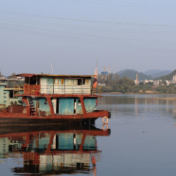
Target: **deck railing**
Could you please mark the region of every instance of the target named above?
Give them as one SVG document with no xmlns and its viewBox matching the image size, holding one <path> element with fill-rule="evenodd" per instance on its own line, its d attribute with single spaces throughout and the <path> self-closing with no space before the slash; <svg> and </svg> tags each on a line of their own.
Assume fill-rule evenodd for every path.
<svg viewBox="0 0 176 176">
<path fill-rule="evenodd" d="M 33 95 L 50 94 L 90 94 L 91 92 L 91 86 L 83 85 L 53 85 L 55 86 L 51 85 L 26 85 L 28 84 L 24 85 L 24 94 L 27 95 Z"/>
</svg>

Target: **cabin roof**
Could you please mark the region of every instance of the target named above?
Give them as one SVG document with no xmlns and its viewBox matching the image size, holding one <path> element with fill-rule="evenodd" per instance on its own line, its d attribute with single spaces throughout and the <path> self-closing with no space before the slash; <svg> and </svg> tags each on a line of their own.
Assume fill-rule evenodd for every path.
<svg viewBox="0 0 176 176">
<path fill-rule="evenodd" d="M 58 77 L 71 78 L 69 77 L 74 78 L 88 78 L 95 77 L 95 75 L 58 75 L 44 74 L 35 74 L 24 73 L 20 74 L 15 75 L 17 76 L 30 77 L 36 76 L 43 77 Z"/>
<path fill-rule="evenodd" d="M 7 79 L 5 78 L 0 78 L 0 81 L 7 81 Z"/>
</svg>

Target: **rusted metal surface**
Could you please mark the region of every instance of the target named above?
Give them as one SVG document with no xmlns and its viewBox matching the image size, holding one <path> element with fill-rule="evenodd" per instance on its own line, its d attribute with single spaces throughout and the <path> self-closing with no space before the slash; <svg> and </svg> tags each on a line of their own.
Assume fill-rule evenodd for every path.
<svg viewBox="0 0 176 176">
<path fill-rule="evenodd" d="M 24 95 L 45 95 L 49 94 L 51 95 L 55 94 L 56 95 L 69 94 L 73 95 L 74 94 L 90 94 L 91 92 L 91 86 L 89 85 L 81 85 L 83 86 L 75 85 L 43 85 L 44 84 L 39 85 L 35 85 L 25 84 L 23 89 L 21 88 L 11 88 L 16 91 L 24 90 Z M 18 96 L 18 92 L 17 91 L 16 96 Z M 20 93 L 19 96 L 21 95 Z"/>
<path fill-rule="evenodd" d="M 1 127 L 0 130 L 0 138 L 7 137 L 11 140 L 19 140 L 23 138 L 23 137 L 27 140 L 25 141 L 30 141 L 29 135 L 36 136 L 37 136 L 37 133 L 42 133 L 40 134 L 49 133 L 53 133 L 53 130 L 55 134 L 64 133 L 83 133 L 88 134 L 94 136 L 106 136 L 110 135 L 111 131 L 110 129 L 106 131 L 103 131 L 103 130 L 91 125 L 89 126 L 83 126 L 75 125 L 77 126 L 59 125 L 42 126 L 38 126 L 28 126 L 10 127 Z"/>
<path fill-rule="evenodd" d="M 41 77 L 56 77 L 71 78 L 80 78 L 84 77 L 85 78 L 96 77 L 96 75 L 58 75 L 44 74 L 35 74 L 24 73 L 20 74 L 15 75 L 17 76 L 30 77 L 36 76 Z"/>
<path fill-rule="evenodd" d="M 0 111 L 0 125 L 5 124 L 12 124 L 12 125 L 16 123 L 17 124 L 30 124 L 47 123 L 70 123 L 78 123 L 83 122 L 90 119 L 96 119 L 105 116 L 110 116 L 109 112 L 107 111 L 99 111 L 97 112 L 88 113 L 81 115 L 61 115 L 47 116 L 41 117 L 43 116 L 30 116 L 26 114 L 22 113 L 10 113 L 6 112 L 2 113 Z"/>
<path fill-rule="evenodd" d="M 87 114 L 84 103 L 84 98 L 87 97 L 91 97 L 89 96 L 91 95 L 85 96 L 80 95 L 76 96 L 79 97 L 82 106 L 83 114 L 77 114 L 65 115 L 55 114 L 51 99 L 51 96 L 46 96 L 47 102 L 49 106 L 51 115 L 45 116 L 43 115 L 46 115 L 44 111 L 42 115 L 42 112 L 40 112 L 41 114 L 37 116 L 30 116 L 30 107 L 26 97 L 23 97 L 23 102 L 25 102 L 27 106 L 26 105 L 26 109 L 27 113 L 22 113 L 18 111 L 18 114 L 16 111 L 12 113 L 7 112 L 0 112 L 0 124 L 13 124 L 17 123 L 21 124 L 27 123 L 25 124 L 38 123 L 45 123 L 53 121 L 53 122 L 58 123 L 66 123 L 69 121 L 73 123 L 78 123 L 92 119 L 95 119 L 106 116 L 109 117 L 110 115 L 111 114 L 107 111 L 98 111 L 88 112 Z M 98 97 L 93 95 L 92 97 Z M 69 97 L 68 94 L 67 97 Z"/>
<path fill-rule="evenodd" d="M 22 100 L 22 102 L 26 104 L 27 110 L 27 115 L 30 116 L 30 108 L 29 103 L 27 99 L 27 97 L 23 97 Z"/>
<path fill-rule="evenodd" d="M 48 96 L 47 99 L 49 106 L 51 114 L 51 116 L 55 116 L 54 109 L 50 98 Z"/>
<path fill-rule="evenodd" d="M 16 76 L 29 77 L 29 78 L 35 76 L 35 74 L 23 73 L 21 74 L 14 75 Z"/>
<path fill-rule="evenodd" d="M 24 94 L 15 94 L 16 97 L 22 97 L 23 106 L 10 106 L 2 112 L 0 112 L 0 124 L 18 124 L 46 123 L 50 122 L 59 123 L 68 123 L 66 122 L 75 123 L 81 123 L 85 121 L 87 123 L 89 119 L 92 122 L 98 118 L 106 116 L 109 117 L 110 113 L 107 111 L 95 111 L 96 103 L 96 99 L 101 96 L 97 95 L 93 95 L 89 93 L 83 94 L 88 91 L 84 91 L 76 93 L 71 90 L 71 93 L 65 92 L 63 93 L 59 92 L 55 93 L 54 84 L 59 84 L 64 83 L 64 87 L 75 83 L 73 79 L 80 78 L 84 79 L 84 83 L 88 82 L 89 89 L 91 90 L 90 80 L 86 80 L 85 78 L 91 78 L 93 75 L 58 75 L 36 74 L 30 74 L 24 73 L 26 74 L 20 74 L 16 76 L 22 76 L 26 77 L 27 84 L 24 85 Z M 50 94 L 48 91 L 41 91 L 41 86 L 46 84 L 45 83 L 49 84 L 51 90 Z M 80 86 L 77 79 L 76 86 Z M 52 100 L 56 99 L 54 106 Z M 59 77 L 64 78 L 59 80 Z M 70 100 L 65 102 L 65 99 Z M 73 85 L 70 86 L 74 89 Z M 86 86 L 82 88 L 85 89 Z M 70 88 L 67 89 L 70 91 Z M 43 83 L 41 83 L 43 79 Z M 66 79 L 66 83 L 64 82 Z"/>
<path fill-rule="evenodd" d="M 37 118 L 39 120 L 48 120 L 50 119 L 54 121 L 54 119 L 59 120 L 59 119 L 66 120 L 70 120 L 68 119 L 73 120 L 71 119 L 75 120 L 79 120 L 78 119 L 82 120 L 87 119 L 94 119 L 106 116 L 108 116 L 109 118 L 110 114 L 108 111 L 95 111 L 97 112 L 86 113 L 82 115 L 55 115 L 55 114 L 52 116 L 43 116 L 45 117 L 39 116 L 30 116 L 26 114 L 22 113 L 14 113 L 4 112 L 0 112 L 0 122 L 2 118 L 3 119 L 13 119 L 18 118 L 19 120 L 22 119 L 35 119 L 37 122 Z"/>
<path fill-rule="evenodd" d="M 5 104 L 0 104 L 0 112 L 3 112 L 6 107 Z"/>
<path fill-rule="evenodd" d="M 84 95 L 80 94 L 40 94 L 42 95 L 38 94 L 40 95 L 34 95 L 34 97 L 40 97 L 38 98 L 43 97 L 50 97 L 51 99 L 51 97 L 55 98 L 64 97 L 98 97 L 96 98 L 101 97 L 103 97 L 101 95 L 89 94 L 82 94 Z M 15 94 L 16 97 L 29 97 L 32 95 L 28 94 Z"/>
<path fill-rule="evenodd" d="M 24 87 L 24 94 L 29 95 L 38 95 L 40 92 L 40 85 L 33 85 L 25 84 Z"/>
<path fill-rule="evenodd" d="M 12 113 L 20 113 L 27 114 L 27 107 L 23 106 L 13 105 L 11 105 L 7 107 L 7 112 Z"/>
</svg>

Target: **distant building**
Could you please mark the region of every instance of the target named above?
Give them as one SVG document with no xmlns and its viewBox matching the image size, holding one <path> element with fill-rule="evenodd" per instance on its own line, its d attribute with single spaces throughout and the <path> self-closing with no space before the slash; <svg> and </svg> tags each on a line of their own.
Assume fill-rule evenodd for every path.
<svg viewBox="0 0 176 176">
<path fill-rule="evenodd" d="M 176 84 L 176 75 L 174 75 L 172 80 L 174 84 L 175 82 Z"/>
<path fill-rule="evenodd" d="M 105 71 L 101 72 L 101 75 L 102 79 L 107 79 L 109 73 L 107 72 L 109 71 Z"/>
<path fill-rule="evenodd" d="M 5 108 L 6 107 L 12 104 L 21 104 L 21 103 L 18 98 L 19 97 L 15 97 L 16 90 L 15 88 L 11 88 L 7 87 L 7 81 L 9 80 L 1 76 L 0 79 L 0 108 L 3 108 L 5 104 Z M 17 89 L 23 92 L 23 89 L 21 88 Z"/>
<path fill-rule="evenodd" d="M 172 82 L 173 81 L 165 80 L 167 86 L 171 84 Z"/>
<path fill-rule="evenodd" d="M 153 86 L 157 87 L 158 86 L 164 86 L 165 85 L 161 79 L 157 79 L 159 80 L 146 80 L 142 81 L 144 80 L 138 82 L 141 84 L 142 82 L 144 84 L 153 83 Z M 174 77 L 173 75 L 173 80 L 172 81 L 166 80 L 165 81 L 165 82 L 167 86 L 171 84 L 171 83 L 175 84 L 176 82 L 176 74 Z M 136 85 L 137 85 L 136 81 L 138 80 L 134 80 L 135 84 Z"/>
<path fill-rule="evenodd" d="M 13 75 L 14 76 L 9 76 L 8 79 L 8 81 L 25 81 L 25 78 L 21 76 L 17 76 Z"/>
<path fill-rule="evenodd" d="M 136 80 L 134 81 L 135 83 L 135 85 L 139 85 L 138 77 L 138 73 L 136 73 Z"/>
<path fill-rule="evenodd" d="M 106 86 L 106 84 L 104 83 L 98 83 L 98 86 Z"/>
<path fill-rule="evenodd" d="M 5 78 L 1 73 L 1 69 L 0 71 L 0 79 L 5 79 Z"/>
<path fill-rule="evenodd" d="M 162 83 L 162 80 L 154 80 L 153 83 L 154 86 L 159 86 L 160 84 L 161 81 Z"/>
<path fill-rule="evenodd" d="M 108 71 L 104 71 L 100 73 L 102 74 L 100 75 L 108 75 Z"/>
<path fill-rule="evenodd" d="M 151 80 L 146 80 L 145 79 L 144 84 L 150 83 L 153 83 L 155 81 Z"/>
</svg>

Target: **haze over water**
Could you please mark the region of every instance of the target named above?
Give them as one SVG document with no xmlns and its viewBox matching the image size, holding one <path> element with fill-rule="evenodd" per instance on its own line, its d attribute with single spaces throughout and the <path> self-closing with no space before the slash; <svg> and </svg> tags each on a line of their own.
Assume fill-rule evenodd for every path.
<svg viewBox="0 0 176 176">
<path fill-rule="evenodd" d="M 111 130 L 111 134 L 104 136 L 96 135 L 92 138 L 90 134 L 91 129 L 81 129 L 86 130 L 89 136 L 88 146 L 84 146 L 86 150 L 101 150 L 96 163 L 96 175 L 101 176 L 113 175 L 128 176 L 130 175 L 135 176 L 149 176 L 154 175 L 156 176 L 175 175 L 176 169 L 176 126 L 174 126 L 176 123 L 176 96 L 155 95 L 105 95 L 104 97 L 99 99 L 99 104 L 98 109 L 105 109 L 111 111 L 111 118 L 108 125 Z M 11 175 L 15 174 L 19 175 L 19 173 L 14 173 L 14 168 L 23 168 L 23 162 L 24 156 L 20 154 L 9 152 L 7 158 L 3 158 L 1 154 L 0 165 L 1 175 Z M 39 144 L 46 146 L 45 141 L 41 141 L 42 137 L 50 136 L 50 132 L 40 133 L 40 137 Z M 102 122 L 100 118 L 96 122 L 96 127 L 95 131 L 102 131 L 96 128 L 102 129 Z M 62 136 L 63 141 L 71 141 L 69 134 Z M 80 172 L 77 170 L 73 175 L 87 175 L 83 172 Z M 52 131 L 61 130 L 59 128 L 51 130 Z M 92 161 L 90 158 L 90 165 L 92 169 Z M 93 169 L 90 174 L 90 175 L 94 175 Z M 66 172 L 62 175 L 71 175 Z M 53 167 L 48 166 L 48 171 Z M 33 130 L 28 133 L 32 134 Z M 69 129 L 73 131 L 77 129 Z M 44 128 L 40 130 L 45 130 L 45 126 Z M 94 149 L 94 144 L 96 144 Z M 52 174 L 48 172 L 49 175 Z"/>
</svg>

